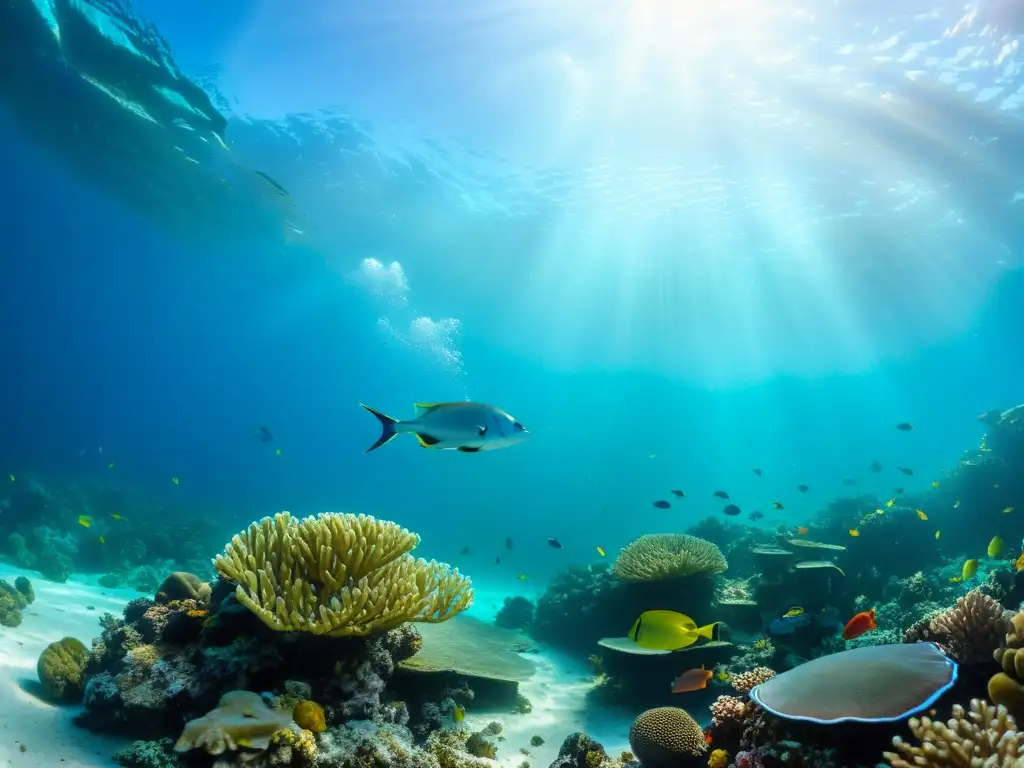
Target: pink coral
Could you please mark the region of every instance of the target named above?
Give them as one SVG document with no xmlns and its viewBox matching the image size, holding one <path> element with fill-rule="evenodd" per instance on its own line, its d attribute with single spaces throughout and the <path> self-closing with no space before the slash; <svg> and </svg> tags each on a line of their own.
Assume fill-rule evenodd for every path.
<svg viewBox="0 0 1024 768">
<path fill-rule="evenodd" d="M 751 670 L 742 674 L 735 676 L 732 681 L 733 688 L 740 693 L 748 694 L 752 688 L 769 680 L 776 675 L 775 671 L 763 666 L 758 666 Z"/>
</svg>

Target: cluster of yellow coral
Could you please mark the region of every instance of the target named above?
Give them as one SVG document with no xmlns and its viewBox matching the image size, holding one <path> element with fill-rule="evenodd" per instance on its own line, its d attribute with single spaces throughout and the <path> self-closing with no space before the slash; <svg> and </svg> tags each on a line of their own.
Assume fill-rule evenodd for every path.
<svg viewBox="0 0 1024 768">
<path fill-rule="evenodd" d="M 236 598 L 272 629 L 335 636 L 361 636 L 393 628 L 405 622 L 443 622 L 468 607 L 474 599 L 470 579 L 445 564 L 415 558 L 408 553 L 419 544 L 419 537 L 396 524 L 363 515 L 328 513 L 299 520 L 284 512 L 258 522 L 233 537 L 223 553 L 215 558 L 214 565 L 223 577 L 237 583 Z"/>
</svg>

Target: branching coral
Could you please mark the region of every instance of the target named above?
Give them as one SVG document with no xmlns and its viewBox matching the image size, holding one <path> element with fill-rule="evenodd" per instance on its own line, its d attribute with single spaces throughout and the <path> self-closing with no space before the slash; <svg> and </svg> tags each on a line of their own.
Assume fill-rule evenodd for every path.
<svg viewBox="0 0 1024 768">
<path fill-rule="evenodd" d="M 613 567 L 614 575 L 623 581 L 636 582 L 656 581 L 698 574 L 713 574 L 725 571 L 728 566 L 725 557 L 716 545 L 697 537 L 684 534 L 649 534 L 640 537 L 626 546 L 619 555 Z"/>
<path fill-rule="evenodd" d="M 733 677 L 732 681 L 732 685 L 735 690 L 741 693 L 748 694 L 752 688 L 765 682 L 771 679 L 776 675 L 775 671 L 767 667 L 759 666 L 749 671 Z"/>
<path fill-rule="evenodd" d="M 469 606 L 474 598 L 470 580 L 445 564 L 414 558 L 408 553 L 419 544 L 419 537 L 394 523 L 362 515 L 327 513 L 299 521 L 286 512 L 253 524 L 235 536 L 213 563 L 221 575 L 237 583 L 236 598 L 272 629 L 338 636 L 360 636 L 387 630 L 408 621 L 437 623 L 447 620 Z"/>
<path fill-rule="evenodd" d="M 958 599 L 954 607 L 933 617 L 930 621 L 925 636 L 920 638 L 933 641 L 948 655 L 963 664 L 987 663 L 992 657 L 994 649 L 998 648 L 1003 637 L 1010 629 L 1009 615 L 997 601 L 976 589 Z"/>
<path fill-rule="evenodd" d="M 892 739 L 896 752 L 886 752 L 885 757 L 893 768 L 962 768 L 972 766 L 983 766 L 987 768 L 1016 768 L 1024 757 L 1024 742 L 1017 733 L 1015 721 L 1002 706 L 996 707 L 984 701 L 971 700 L 969 712 L 959 705 L 954 705 L 951 718 L 946 724 L 926 718 L 910 718 L 909 728 L 921 746 L 910 745 L 898 737 Z"/>
</svg>

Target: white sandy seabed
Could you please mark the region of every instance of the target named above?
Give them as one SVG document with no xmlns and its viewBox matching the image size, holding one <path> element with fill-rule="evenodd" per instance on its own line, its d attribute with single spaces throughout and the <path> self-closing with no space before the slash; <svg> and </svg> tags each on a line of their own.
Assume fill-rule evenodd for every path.
<svg viewBox="0 0 1024 768">
<path fill-rule="evenodd" d="M 18 628 L 0 627 L 0 766 L 19 768 L 92 768 L 112 766 L 111 755 L 129 742 L 96 735 L 75 726 L 72 720 L 81 707 L 54 706 L 39 699 L 36 661 L 48 643 L 71 636 L 88 645 L 100 632 L 99 618 L 105 611 L 119 616 L 127 602 L 140 595 L 132 590 L 101 588 L 85 580 L 73 580 L 61 585 L 45 581 L 32 572 L 23 572 L 0 563 L 0 577 L 11 582 L 20 574 L 30 578 L 37 600 L 23 611 L 24 620 Z M 573 731 L 584 731 L 604 745 L 611 756 L 628 749 L 628 718 L 624 713 L 598 710 L 585 704 L 585 695 L 591 684 L 587 668 L 576 661 L 548 651 L 529 656 L 538 664 L 538 673 L 519 689 L 532 702 L 533 710 L 529 715 L 466 712 L 466 726 L 476 730 L 495 720 L 503 724 L 504 741 L 499 744 L 498 763 L 512 768 L 527 759 L 534 768 L 547 768 L 565 737 Z M 479 609 L 472 613 L 485 620 L 492 600 L 478 594 Z M 532 747 L 529 740 L 536 735 L 544 739 L 543 747 Z M 520 752 L 520 747 L 531 751 L 528 757 Z"/>
</svg>

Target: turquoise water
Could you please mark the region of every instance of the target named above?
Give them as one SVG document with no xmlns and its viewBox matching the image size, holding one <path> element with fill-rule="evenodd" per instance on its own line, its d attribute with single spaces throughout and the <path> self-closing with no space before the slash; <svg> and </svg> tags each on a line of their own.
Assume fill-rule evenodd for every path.
<svg viewBox="0 0 1024 768">
<path fill-rule="evenodd" d="M 1019 82 L 1015 30 L 984 31 L 983 20 L 948 37 L 963 9 L 836 5 L 811 11 L 789 2 L 755 13 L 736 2 L 681 18 L 667 3 L 458 4 L 443 14 L 400 1 L 360 10 L 265 3 L 243 14 L 193 3 L 45 7 L 17 1 L 4 22 L 38 47 L 31 74 L 6 84 L 2 160 L 12 190 L 3 212 L 4 474 L 56 485 L 71 481 L 131 489 L 176 521 L 206 520 L 224 536 L 273 511 L 357 511 L 395 520 L 423 535 L 422 553 L 455 563 L 488 590 L 532 594 L 564 566 L 592 562 L 643 533 L 680 530 L 722 509 L 711 492 L 725 489 L 744 512 L 763 511 L 762 529 L 801 525 L 838 495 L 923 491 L 982 436 L 977 414 L 1019 401 L 1019 228 L 1016 197 Z M 530 428 L 532 440 L 508 450 L 471 455 L 423 450 L 407 437 L 364 457 L 379 428 L 358 400 L 402 418 L 416 402 L 468 399 L 503 407 Z M 118 86 L 118 66 L 153 78 L 147 91 Z M 261 424 L 275 435 L 272 444 L 252 439 Z M 29 53 L 9 45 L 5 67 Z"/>
</svg>

